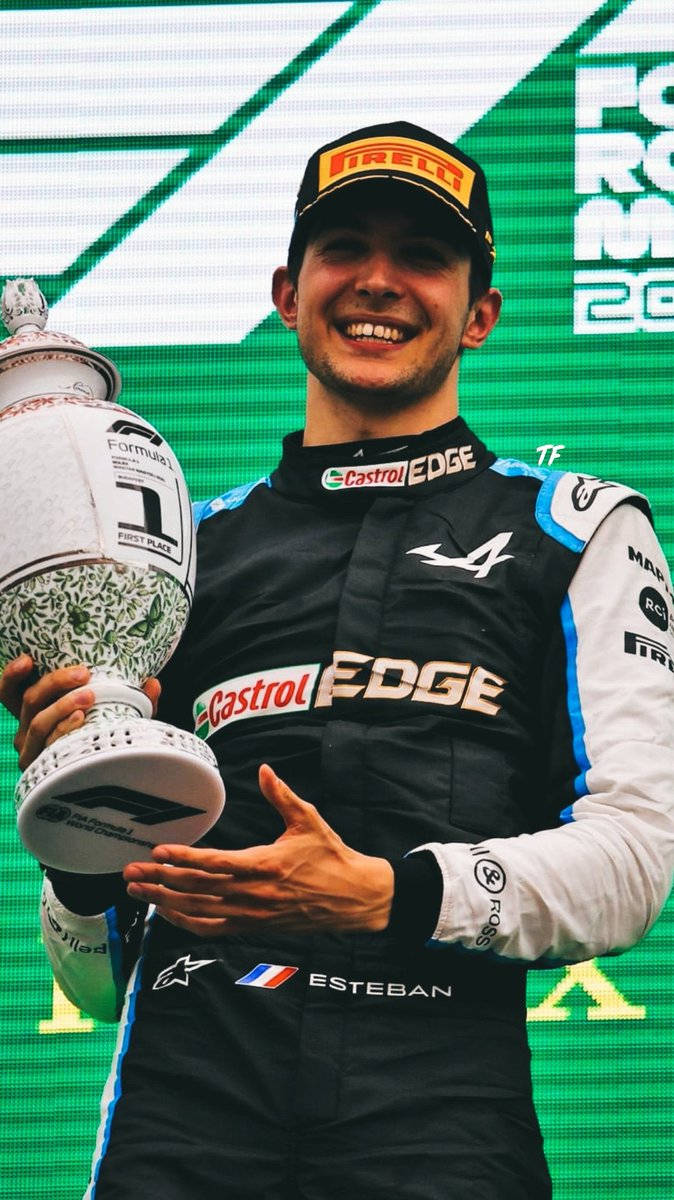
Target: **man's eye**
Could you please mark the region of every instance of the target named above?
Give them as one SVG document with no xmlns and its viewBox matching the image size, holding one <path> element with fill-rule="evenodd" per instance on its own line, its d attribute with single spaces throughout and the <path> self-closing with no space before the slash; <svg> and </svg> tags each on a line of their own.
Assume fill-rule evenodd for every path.
<svg viewBox="0 0 674 1200">
<path fill-rule="evenodd" d="M 426 244 L 415 244 L 403 248 L 404 252 L 410 260 L 431 265 L 442 265 L 446 263 L 447 257 L 445 253 L 439 248 L 435 246 Z"/>
<path fill-rule="evenodd" d="M 362 248 L 362 244 L 357 239 L 346 237 L 332 238 L 323 245 L 323 253 L 332 254 L 355 254 L 360 252 Z"/>
</svg>

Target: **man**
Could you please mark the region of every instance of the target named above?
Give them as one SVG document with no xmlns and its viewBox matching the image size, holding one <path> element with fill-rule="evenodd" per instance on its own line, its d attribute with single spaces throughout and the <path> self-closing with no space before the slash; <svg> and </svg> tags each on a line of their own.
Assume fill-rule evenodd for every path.
<svg viewBox="0 0 674 1200">
<path fill-rule="evenodd" d="M 312 155 L 301 184 L 287 266 L 274 273 L 273 298 L 284 326 L 295 332 L 308 371 L 306 429 L 285 439 L 281 464 L 271 476 L 199 506 L 199 561 L 196 601 L 184 641 L 164 674 L 160 715 L 208 736 L 229 792 L 223 818 L 201 847 L 157 847 L 154 862 L 129 865 L 122 880 L 47 873 L 43 901 L 45 944 L 64 991 L 94 1015 L 113 1019 L 132 971 L 88 1194 L 98 1199 L 248 1197 L 542 1200 L 551 1190 L 531 1098 L 524 995 L 526 965 L 574 961 L 627 948 L 650 927 L 668 894 L 674 841 L 671 796 L 672 638 L 666 564 L 651 529 L 644 498 L 617 484 L 496 459 L 456 415 L 460 354 L 483 345 L 498 317 L 502 297 L 490 284 L 494 249 L 486 185 L 480 166 L 433 133 L 397 122 L 352 132 Z M 45 743 L 80 724 L 92 697 L 83 674 L 61 670 L 26 688 L 31 664 L 24 658 L 6 668 L 1 696 L 20 719 L 17 745 L 24 768 Z M 106 946 L 97 958 L 71 954 L 53 924 Z M 644 600 L 646 558 L 659 574 L 657 613 Z M 157 908 L 143 936 L 147 904 Z"/>
</svg>

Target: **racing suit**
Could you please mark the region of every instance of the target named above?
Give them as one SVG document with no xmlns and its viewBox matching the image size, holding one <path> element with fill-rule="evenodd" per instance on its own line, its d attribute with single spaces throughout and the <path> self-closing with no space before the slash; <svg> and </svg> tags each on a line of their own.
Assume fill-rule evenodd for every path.
<svg viewBox="0 0 674 1200">
<path fill-rule="evenodd" d="M 57 977 L 69 998 L 101 1018 L 114 1019 L 131 969 L 116 1058 L 103 1101 L 103 1118 L 89 1195 L 105 1200 L 144 1196 L 180 1200 L 198 1196 L 374 1197 L 543 1200 L 550 1187 L 533 1106 L 525 1025 L 525 966 L 577 961 L 629 947 L 650 927 L 668 894 L 674 843 L 671 790 L 674 657 L 671 584 L 641 496 L 615 483 L 496 459 L 459 418 L 421 436 L 304 448 L 297 433 L 285 439 L 282 461 L 273 475 L 199 506 L 197 588 L 188 631 L 165 673 L 161 718 L 197 731 L 215 751 L 228 793 L 224 814 L 205 842 L 232 849 L 271 842 L 283 831 L 280 819 L 257 792 L 257 767 L 266 760 L 353 848 L 391 860 L 396 882 L 390 927 L 380 934 L 283 936 L 264 930 L 254 936 L 201 940 L 151 916 L 125 896 L 117 877 L 94 880 L 49 872 L 43 895 L 43 934 Z M 91 952 L 69 951 L 69 935 Z"/>
</svg>

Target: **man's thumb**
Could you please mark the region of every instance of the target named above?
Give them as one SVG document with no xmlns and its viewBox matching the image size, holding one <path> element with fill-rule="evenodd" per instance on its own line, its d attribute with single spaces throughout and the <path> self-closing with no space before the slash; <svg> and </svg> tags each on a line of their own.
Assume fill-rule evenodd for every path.
<svg viewBox="0 0 674 1200">
<path fill-rule="evenodd" d="M 259 785 L 264 798 L 279 812 L 287 827 L 303 822 L 306 818 L 307 810 L 310 806 L 292 791 L 284 781 L 280 779 L 268 764 L 262 764 L 259 769 Z"/>
</svg>

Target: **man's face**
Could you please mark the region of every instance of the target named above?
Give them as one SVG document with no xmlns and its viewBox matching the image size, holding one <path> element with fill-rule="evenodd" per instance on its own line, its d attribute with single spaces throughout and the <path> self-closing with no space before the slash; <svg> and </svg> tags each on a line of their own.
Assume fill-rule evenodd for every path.
<svg viewBox="0 0 674 1200">
<path fill-rule="evenodd" d="M 457 359 L 469 313 L 470 259 L 446 239 L 444 227 L 438 227 L 435 206 L 424 211 L 381 204 L 328 211 L 328 218 L 310 234 L 299 275 L 296 292 L 296 327 L 300 351 L 311 375 L 330 392 L 369 411 L 398 411 L 440 391 Z"/>
</svg>

